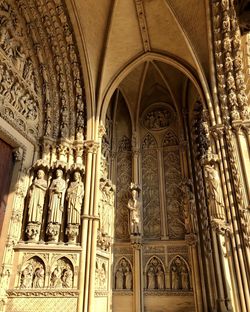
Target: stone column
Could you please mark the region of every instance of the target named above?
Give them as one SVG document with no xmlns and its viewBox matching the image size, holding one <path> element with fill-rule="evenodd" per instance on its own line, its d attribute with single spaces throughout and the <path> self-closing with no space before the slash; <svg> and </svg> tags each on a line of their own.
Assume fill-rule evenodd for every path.
<svg viewBox="0 0 250 312">
<path fill-rule="evenodd" d="M 77 311 L 82 312 L 94 311 L 90 306 L 92 304 L 94 296 L 94 279 L 95 273 L 93 269 L 93 263 L 95 260 L 95 255 L 96 237 L 93 237 L 93 220 L 95 220 L 95 216 L 93 214 L 94 210 L 93 209 L 96 185 L 96 156 L 98 145 L 98 143 L 94 141 L 86 141 L 85 144 L 87 154 L 86 157 L 86 181 L 85 196 L 83 213 L 82 218 L 82 223 L 81 244 L 82 248 L 79 271 L 82 273 L 79 276 L 79 292 L 78 307 Z M 94 222 L 94 228 L 97 228 L 98 221 Z"/>
</svg>

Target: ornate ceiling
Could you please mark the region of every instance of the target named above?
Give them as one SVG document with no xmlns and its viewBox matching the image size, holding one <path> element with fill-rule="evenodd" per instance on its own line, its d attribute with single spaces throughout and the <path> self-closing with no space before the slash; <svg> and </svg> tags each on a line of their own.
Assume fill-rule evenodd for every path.
<svg viewBox="0 0 250 312">
<path fill-rule="evenodd" d="M 176 60 L 184 65 L 202 79 L 209 76 L 209 59 L 208 32 L 207 16 L 208 12 L 206 1 L 188 0 L 110 0 L 95 1 L 89 0 L 68 0 L 67 3 L 76 33 L 79 47 L 83 49 L 82 57 L 88 73 L 85 77 L 85 83 L 89 84 L 92 90 L 92 101 L 101 104 L 106 93 L 110 86 L 125 68 L 129 68 L 124 76 L 133 71 L 121 86 L 124 91 L 124 96 L 129 98 L 133 106 L 138 100 L 138 90 L 146 80 L 149 89 L 154 82 L 165 88 L 168 81 L 175 94 L 178 87 L 180 75 L 169 66 L 164 68 L 162 64 L 156 62 L 152 56 L 152 62 L 141 64 L 135 69 L 133 62 L 144 54 L 157 54 L 165 55 Z M 145 73 L 152 72 L 145 80 Z"/>
</svg>

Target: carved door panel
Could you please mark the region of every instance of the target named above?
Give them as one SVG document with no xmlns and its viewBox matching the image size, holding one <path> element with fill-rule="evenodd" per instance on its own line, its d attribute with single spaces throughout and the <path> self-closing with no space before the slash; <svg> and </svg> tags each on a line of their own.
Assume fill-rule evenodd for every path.
<svg viewBox="0 0 250 312">
<path fill-rule="evenodd" d="M 13 164 L 12 147 L 2 140 L 0 138 L 0 234 L 2 228 L 4 216 L 5 215 L 7 200 L 9 192 L 9 188 L 12 174 Z"/>
</svg>

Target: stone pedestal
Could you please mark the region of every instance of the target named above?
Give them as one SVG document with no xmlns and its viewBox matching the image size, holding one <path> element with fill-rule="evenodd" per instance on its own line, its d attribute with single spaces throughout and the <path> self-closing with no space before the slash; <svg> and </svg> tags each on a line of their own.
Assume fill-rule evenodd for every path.
<svg viewBox="0 0 250 312">
<path fill-rule="evenodd" d="M 68 238 L 68 243 L 76 244 L 76 242 L 79 232 L 79 225 L 77 224 L 68 224 L 68 225 L 66 229 L 66 234 Z"/>
<path fill-rule="evenodd" d="M 27 236 L 28 240 L 28 241 L 37 242 L 39 241 L 40 227 L 42 226 L 38 223 L 34 223 L 30 222 L 27 226 L 25 232 Z"/>
<path fill-rule="evenodd" d="M 60 224 L 49 223 L 47 227 L 46 233 L 48 237 L 48 240 L 51 242 L 58 242 L 60 230 Z"/>
</svg>

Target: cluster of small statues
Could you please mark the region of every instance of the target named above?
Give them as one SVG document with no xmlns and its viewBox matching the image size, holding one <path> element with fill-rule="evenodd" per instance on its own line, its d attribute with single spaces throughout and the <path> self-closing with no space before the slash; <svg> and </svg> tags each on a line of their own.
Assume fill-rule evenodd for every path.
<svg viewBox="0 0 250 312">
<path fill-rule="evenodd" d="M 60 229 L 63 219 L 64 213 L 67 213 L 67 227 L 66 231 L 69 241 L 74 242 L 78 234 L 78 230 L 80 223 L 80 217 L 84 193 L 84 186 L 80 172 L 76 171 L 74 172 L 72 180 L 67 188 L 67 183 L 63 176 L 64 175 L 63 170 L 59 169 L 56 170 L 56 178 L 52 180 L 49 189 L 47 181 L 45 178 L 45 172 L 43 169 L 39 169 L 36 174 L 36 177 L 29 189 L 28 194 L 28 216 L 26 229 L 26 233 L 29 240 L 38 240 L 44 212 L 45 200 L 47 204 L 48 202 L 47 215 L 43 217 L 47 219 L 47 228 L 46 233 L 50 241 L 58 241 Z M 64 208 L 66 202 L 67 210 L 66 212 Z M 46 194 L 47 196 L 47 202 L 46 199 Z"/>
<path fill-rule="evenodd" d="M 158 109 L 160 110 L 155 110 L 147 113 L 145 117 L 144 118 L 143 123 L 146 128 L 152 130 L 157 130 L 159 129 L 168 127 L 170 123 L 171 117 L 171 112 L 167 109 Z"/>
<path fill-rule="evenodd" d="M 183 260 L 179 257 L 177 257 L 173 262 L 171 266 L 170 272 L 171 276 L 171 289 L 174 290 L 188 290 L 190 289 L 189 274 L 187 266 Z"/>
<path fill-rule="evenodd" d="M 133 277 L 132 279 L 132 274 L 131 267 L 129 263 L 126 259 L 121 259 L 117 267 L 115 275 L 115 289 L 120 290 L 124 289 L 131 290 L 133 286 L 132 283 Z"/>
<path fill-rule="evenodd" d="M 0 94 L 4 96 L 4 104 L 12 107 L 28 120 L 35 121 L 38 117 L 38 103 L 34 99 L 25 89 L 13 75 L 11 71 L 7 69 L 5 65 L 0 63 Z"/>
<path fill-rule="evenodd" d="M 20 288 L 24 289 L 35 288 L 45 288 L 45 272 L 44 268 L 42 264 L 38 264 L 34 265 L 34 263 L 29 263 L 24 269 L 21 273 Z M 73 288 L 73 272 L 69 265 L 62 268 L 57 265 L 50 275 L 49 288 Z"/>
</svg>

